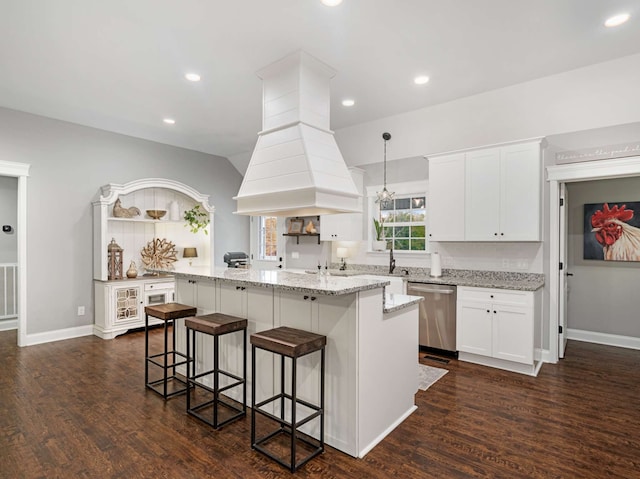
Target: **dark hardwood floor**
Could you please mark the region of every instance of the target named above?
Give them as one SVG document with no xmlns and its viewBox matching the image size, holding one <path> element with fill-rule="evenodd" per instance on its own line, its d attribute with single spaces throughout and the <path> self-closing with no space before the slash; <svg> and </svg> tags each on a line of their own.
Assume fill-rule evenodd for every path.
<svg viewBox="0 0 640 479">
<path fill-rule="evenodd" d="M 428 390 L 416 393 L 417 411 L 360 461 L 330 448 L 295 474 L 302 478 L 531 478 L 640 478 L 640 352 L 570 341 L 566 358 L 557 365 L 544 365 L 537 379 L 452 360 L 447 366 L 421 358 L 422 363 L 449 369 L 449 373 Z M 107 342 L 93 336 L 22 348 L 16 347 L 16 332 L 0 332 L 0 478 L 278 478 L 292 475 L 249 447 L 250 423 L 248 417 L 217 432 L 184 413 L 184 397 L 165 401 L 144 388 L 143 333 L 132 333 Z M 156 342 L 161 331 L 152 333 Z"/>
</svg>

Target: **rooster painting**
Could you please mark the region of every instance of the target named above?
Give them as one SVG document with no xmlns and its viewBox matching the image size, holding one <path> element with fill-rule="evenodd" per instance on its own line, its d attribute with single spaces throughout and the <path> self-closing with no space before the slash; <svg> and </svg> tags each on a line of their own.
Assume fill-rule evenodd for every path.
<svg viewBox="0 0 640 479">
<path fill-rule="evenodd" d="M 634 218 L 634 211 L 640 203 L 625 203 L 620 205 L 616 204 L 610 207 L 608 203 L 585 205 L 585 219 L 591 224 L 585 224 L 585 236 L 588 230 L 590 236 L 596 240 L 602 254 L 591 255 L 585 238 L 585 259 L 603 259 L 609 261 L 640 261 L 640 227 L 630 223 Z M 633 223 L 637 223 L 637 217 Z M 627 205 L 633 207 L 628 209 Z"/>
</svg>

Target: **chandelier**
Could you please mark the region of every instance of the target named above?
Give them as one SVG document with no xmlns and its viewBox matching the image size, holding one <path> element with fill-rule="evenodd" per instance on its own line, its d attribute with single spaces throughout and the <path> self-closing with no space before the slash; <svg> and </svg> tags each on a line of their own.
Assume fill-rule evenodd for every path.
<svg viewBox="0 0 640 479">
<path fill-rule="evenodd" d="M 386 174 L 387 170 L 386 166 L 387 156 L 387 141 L 391 139 L 391 133 L 386 132 L 381 135 L 384 141 L 384 154 L 383 173 L 384 177 L 383 182 L 383 189 L 381 192 L 377 192 L 377 196 L 376 203 L 379 203 L 381 208 L 387 207 L 393 200 L 395 193 L 387 191 L 387 185 Z"/>
</svg>

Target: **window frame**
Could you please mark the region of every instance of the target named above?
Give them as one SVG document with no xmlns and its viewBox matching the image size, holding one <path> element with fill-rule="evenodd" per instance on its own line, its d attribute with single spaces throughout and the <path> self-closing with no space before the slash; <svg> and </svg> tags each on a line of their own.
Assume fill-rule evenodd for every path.
<svg viewBox="0 0 640 479">
<path fill-rule="evenodd" d="M 426 181 L 416 181 L 392 184 L 387 184 L 387 190 L 395 193 L 395 197 L 425 196 L 425 250 L 418 251 L 414 250 L 398 250 L 394 249 L 394 254 L 405 255 L 424 255 L 430 253 L 430 244 L 428 236 L 428 182 Z M 375 201 L 377 198 L 377 192 L 382 191 L 383 185 L 372 185 L 366 187 L 367 205 L 368 216 L 367 221 L 367 254 L 378 255 L 387 255 L 387 252 L 381 252 L 373 251 L 372 242 L 375 238 L 374 233 L 373 218 L 379 218 L 380 211 L 378 205 Z"/>
<path fill-rule="evenodd" d="M 278 261 L 278 218 L 274 216 L 259 216 L 258 233 L 258 260 L 263 261 Z M 268 218 L 274 218 L 275 220 L 274 226 L 276 238 L 275 241 L 275 256 L 267 256 L 263 254 L 266 250 L 267 242 L 265 230 L 267 228 L 265 224 Z"/>
</svg>

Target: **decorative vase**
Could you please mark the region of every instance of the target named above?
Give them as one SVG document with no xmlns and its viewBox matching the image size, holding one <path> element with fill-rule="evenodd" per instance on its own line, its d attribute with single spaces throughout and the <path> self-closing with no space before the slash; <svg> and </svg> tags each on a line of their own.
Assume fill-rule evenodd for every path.
<svg viewBox="0 0 640 479">
<path fill-rule="evenodd" d="M 179 206 L 178 202 L 174 200 L 170 202 L 169 207 L 169 216 L 171 221 L 178 221 L 182 218 L 180 218 Z"/>
<path fill-rule="evenodd" d="M 138 272 L 136 266 L 135 261 L 131 260 L 130 266 L 126 272 L 127 279 L 128 278 L 136 278 L 138 274 Z"/>
<path fill-rule="evenodd" d="M 383 251 L 387 249 L 387 241 L 385 240 L 374 240 L 372 245 L 372 249 L 375 251 Z"/>
</svg>

